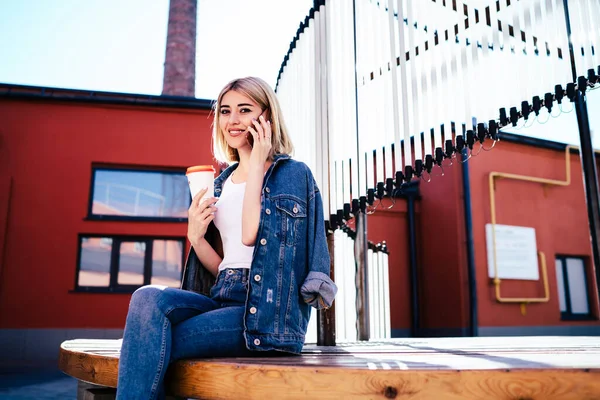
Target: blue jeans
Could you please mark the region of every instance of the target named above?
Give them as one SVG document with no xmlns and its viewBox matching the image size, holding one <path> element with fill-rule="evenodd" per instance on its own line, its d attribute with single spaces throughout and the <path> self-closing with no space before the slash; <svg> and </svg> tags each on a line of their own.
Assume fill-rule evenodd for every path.
<svg viewBox="0 0 600 400">
<path fill-rule="evenodd" d="M 118 372 L 117 399 L 165 399 L 164 377 L 170 362 L 187 358 L 201 358 L 227 356 L 245 356 L 251 353 L 246 347 L 243 322 L 248 283 L 248 269 L 227 269 L 220 273 L 215 284 L 211 289 L 210 298 L 194 292 L 155 285 L 141 287 L 133 293 L 129 307 L 121 349 Z"/>
</svg>

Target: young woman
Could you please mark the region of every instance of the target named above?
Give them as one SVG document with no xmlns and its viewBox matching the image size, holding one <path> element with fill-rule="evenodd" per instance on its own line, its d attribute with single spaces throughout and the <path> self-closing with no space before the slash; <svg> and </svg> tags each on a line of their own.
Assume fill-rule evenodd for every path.
<svg viewBox="0 0 600 400">
<path fill-rule="evenodd" d="M 170 363 L 179 359 L 262 354 L 272 351 L 301 353 L 312 306 L 318 309 L 331 306 L 337 289 L 329 277 L 330 261 L 326 242 L 321 195 L 310 170 L 305 164 L 291 159 L 292 147 L 276 95 L 267 83 L 258 78 L 250 77 L 232 81 L 222 90 L 217 99 L 213 129 L 214 157 L 231 165 L 215 179 L 214 197 L 201 201 L 206 189 L 195 196 L 189 209 L 188 236 L 192 248 L 186 262 L 183 290 L 153 285 L 141 287 L 131 297 L 120 356 L 117 395 L 118 399 L 151 399 L 164 398 L 164 375 Z M 202 288 L 210 288 L 210 293 L 201 294 Z M 214 284 L 207 284 L 206 277 L 212 277 Z"/>
</svg>

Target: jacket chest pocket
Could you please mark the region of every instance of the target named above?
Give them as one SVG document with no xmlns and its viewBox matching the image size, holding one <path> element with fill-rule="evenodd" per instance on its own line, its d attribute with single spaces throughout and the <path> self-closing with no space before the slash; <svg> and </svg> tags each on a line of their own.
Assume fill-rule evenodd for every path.
<svg viewBox="0 0 600 400">
<path fill-rule="evenodd" d="M 289 198 L 280 198 L 275 201 L 279 221 L 280 221 L 282 240 L 288 246 L 293 246 L 297 244 L 299 233 L 306 222 L 306 206 L 297 200 Z"/>
</svg>

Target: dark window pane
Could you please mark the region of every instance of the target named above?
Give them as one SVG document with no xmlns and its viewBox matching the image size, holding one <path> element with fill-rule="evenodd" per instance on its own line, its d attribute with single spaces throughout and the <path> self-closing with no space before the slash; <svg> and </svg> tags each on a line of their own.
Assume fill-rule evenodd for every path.
<svg viewBox="0 0 600 400">
<path fill-rule="evenodd" d="M 78 279 L 78 286 L 108 287 L 110 283 L 110 268 L 112 244 L 112 238 L 85 237 L 81 239 L 80 269 Z"/>
<path fill-rule="evenodd" d="M 149 171 L 135 171 L 96 169 L 93 192 L 92 215 L 105 215 L 131 217 L 186 218 L 190 200 L 189 187 L 184 173 L 172 173 Z"/>
<path fill-rule="evenodd" d="M 120 285 L 143 285 L 144 281 L 144 262 L 146 246 L 145 242 L 122 242 L 120 246 L 120 250 L 119 265 L 117 283 Z"/>
<path fill-rule="evenodd" d="M 173 287 L 179 287 L 182 269 L 183 243 L 177 240 L 154 240 L 153 244 L 152 265 L 152 271 L 151 284 L 163 285 Z"/>
</svg>

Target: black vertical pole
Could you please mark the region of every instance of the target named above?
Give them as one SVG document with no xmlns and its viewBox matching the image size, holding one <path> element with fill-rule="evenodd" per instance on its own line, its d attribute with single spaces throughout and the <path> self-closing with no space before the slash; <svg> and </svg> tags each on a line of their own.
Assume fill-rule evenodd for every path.
<svg viewBox="0 0 600 400">
<path fill-rule="evenodd" d="M 600 208 L 597 171 L 592 143 L 584 88 L 577 89 L 575 99 L 575 106 L 580 138 L 580 155 L 582 166 L 588 212 L 591 244 L 595 270 L 596 286 L 600 297 L 600 249 L 598 241 L 600 237 Z M 577 74 L 574 55 L 574 51 L 571 36 L 571 28 L 568 3 L 568 0 L 563 0 L 565 15 L 573 80 L 573 82 L 577 82 Z"/>
<path fill-rule="evenodd" d="M 416 337 L 420 336 L 420 318 L 419 295 L 419 287 L 418 272 L 417 255 L 415 209 L 415 195 L 409 194 L 407 198 L 408 230 L 409 244 L 410 286 L 411 310 L 411 337 Z"/>
<path fill-rule="evenodd" d="M 580 156 L 583 170 L 583 174 L 588 212 L 590 235 L 595 270 L 596 286 L 600 299 L 600 250 L 599 246 L 600 230 L 600 200 L 594 151 L 592 145 L 587 106 L 585 95 L 581 90 L 577 90 L 575 99 L 578 125 L 580 134 Z"/>
<path fill-rule="evenodd" d="M 467 264 L 468 276 L 469 298 L 469 335 L 474 337 L 478 335 L 478 304 L 477 287 L 476 270 L 474 252 L 474 243 L 472 221 L 472 212 L 470 188 L 470 184 L 469 165 L 465 161 L 462 165 L 463 191 L 463 198 L 465 221 L 465 227 L 467 251 Z M 467 149 L 463 149 L 462 154 L 462 159 L 467 160 Z"/>
</svg>

